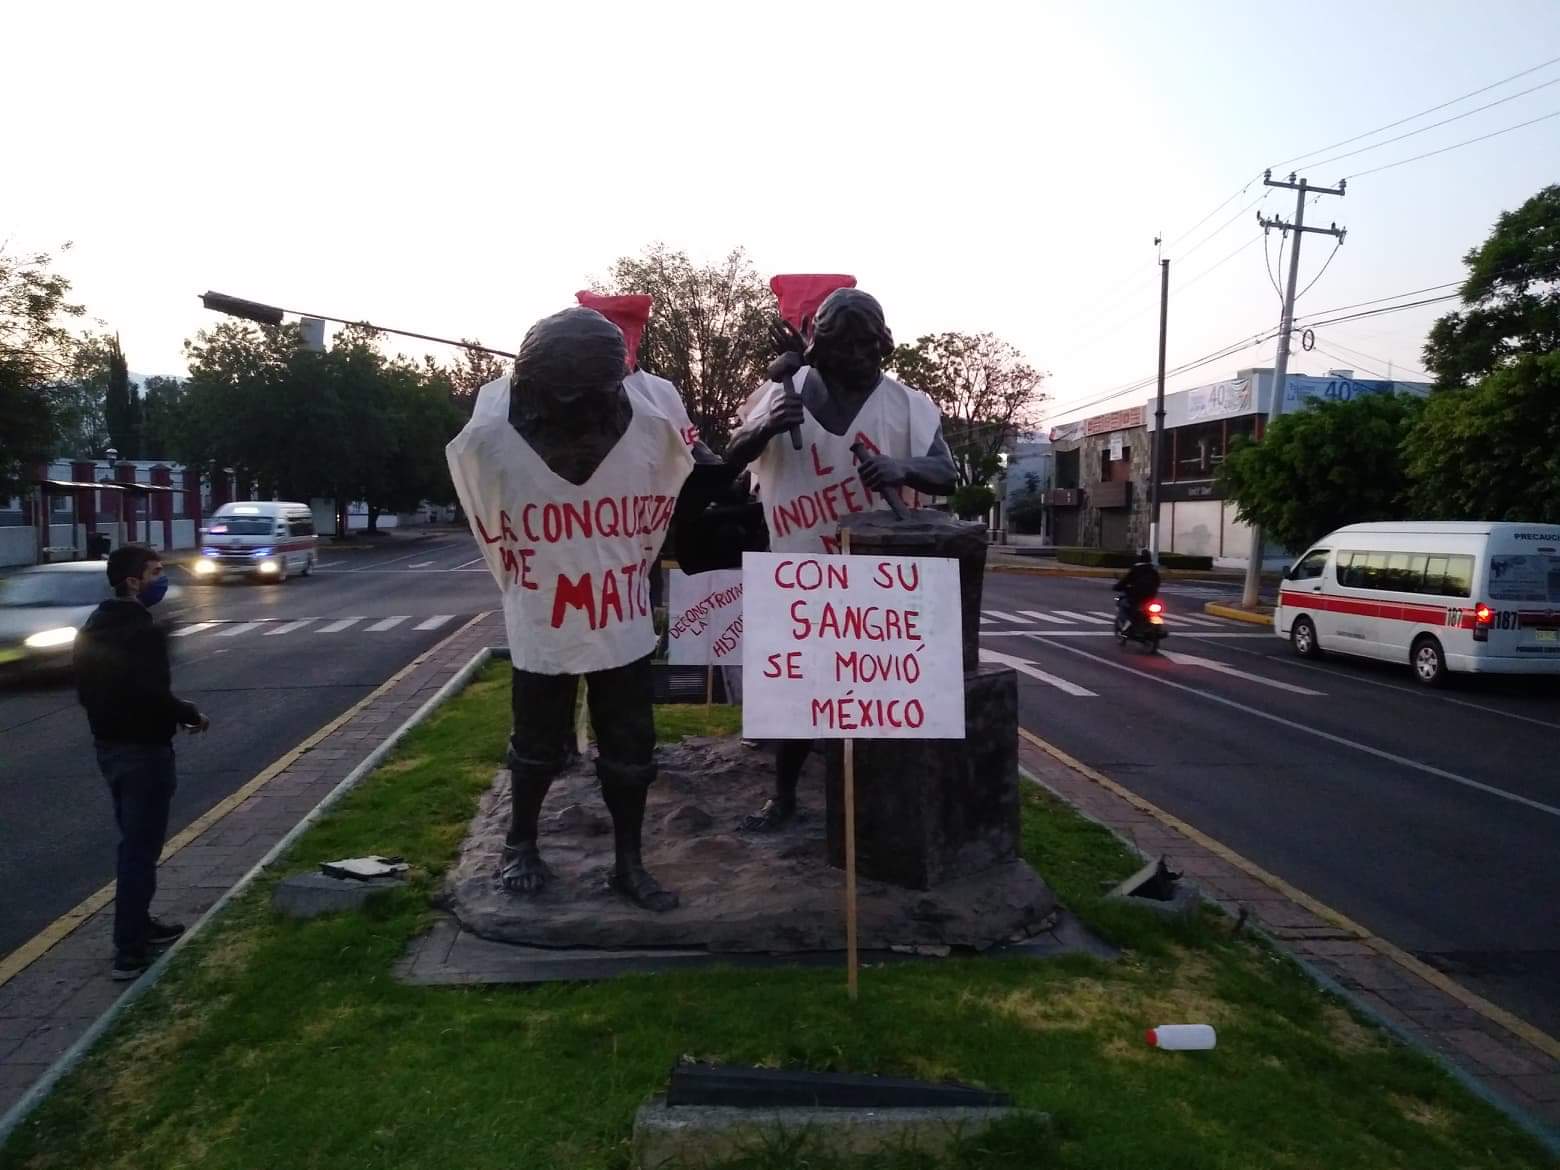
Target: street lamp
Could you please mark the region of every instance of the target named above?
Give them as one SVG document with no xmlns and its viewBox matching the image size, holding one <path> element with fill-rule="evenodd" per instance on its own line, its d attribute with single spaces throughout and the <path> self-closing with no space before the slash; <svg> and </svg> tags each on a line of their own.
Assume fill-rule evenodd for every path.
<svg viewBox="0 0 1560 1170">
<path fill-rule="evenodd" d="M 512 360 L 515 354 L 473 343 L 376 325 L 366 321 L 356 321 L 328 315 L 287 309 L 207 290 L 201 297 L 204 308 L 231 316 L 272 326 L 281 324 L 284 314 L 288 314 L 346 325 L 359 325 L 373 330 L 490 354 Z"/>
</svg>

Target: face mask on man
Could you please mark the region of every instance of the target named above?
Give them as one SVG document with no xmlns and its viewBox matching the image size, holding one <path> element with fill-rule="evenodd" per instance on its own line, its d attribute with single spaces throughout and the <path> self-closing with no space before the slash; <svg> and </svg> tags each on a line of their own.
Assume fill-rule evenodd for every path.
<svg viewBox="0 0 1560 1170">
<path fill-rule="evenodd" d="M 145 584 L 136 595 L 138 601 L 148 608 L 157 605 L 165 596 L 170 582 L 166 576 L 160 575 L 158 577 Z"/>
</svg>

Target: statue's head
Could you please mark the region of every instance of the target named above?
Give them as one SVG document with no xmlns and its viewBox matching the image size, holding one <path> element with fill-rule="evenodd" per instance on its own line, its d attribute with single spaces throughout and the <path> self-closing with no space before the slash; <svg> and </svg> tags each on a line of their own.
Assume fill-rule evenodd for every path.
<svg viewBox="0 0 1560 1170">
<path fill-rule="evenodd" d="M 511 419 L 519 408 L 537 405 L 539 399 L 552 406 L 578 406 L 587 409 L 593 400 L 604 400 L 615 391 L 625 374 L 626 349 L 623 333 L 602 314 L 587 308 L 570 308 L 536 322 L 527 333 L 516 356 L 511 387 Z"/>
<path fill-rule="evenodd" d="M 829 294 L 817 311 L 812 339 L 807 351 L 807 359 L 820 370 L 826 382 L 842 389 L 863 392 L 871 390 L 881 377 L 884 363 L 893 351 L 893 339 L 885 321 L 882 307 L 874 297 L 858 289 L 844 288 Z"/>
</svg>

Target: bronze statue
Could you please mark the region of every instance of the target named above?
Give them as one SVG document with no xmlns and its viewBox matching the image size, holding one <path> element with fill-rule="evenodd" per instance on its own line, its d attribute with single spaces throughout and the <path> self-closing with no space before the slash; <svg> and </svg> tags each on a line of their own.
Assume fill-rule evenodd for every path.
<svg viewBox="0 0 1560 1170">
<path fill-rule="evenodd" d="M 843 287 L 829 294 L 816 311 L 810 338 L 783 319 L 771 328 L 779 355 L 769 368 L 769 381 L 749 399 L 746 416 L 728 446 L 725 461 L 736 469 L 751 464 L 768 527 L 771 552 L 839 552 L 836 534 L 841 516 L 886 506 L 885 494 L 911 491 L 911 508 L 952 492 L 957 472 L 942 433 L 940 412 L 930 398 L 882 373 L 894 345 L 878 300 L 855 288 Z M 807 741 L 782 741 L 777 752 L 777 789 L 760 813 L 746 819 L 744 827 L 759 831 L 781 826 L 795 814 L 797 777 L 813 746 Z M 799 433 L 800 447 L 789 437 L 793 427 Z"/>
<path fill-rule="evenodd" d="M 511 818 L 499 876 L 506 889 L 539 895 L 553 876 L 537 848 L 538 817 L 551 782 L 572 761 L 577 680 L 583 675 L 598 751 L 596 770 L 614 828 L 613 887 L 647 909 L 666 912 L 678 904 L 677 894 L 663 889 L 642 864 L 641 839 L 648 786 L 656 779 L 650 657 L 656 642 L 648 591 L 678 494 L 695 460 L 689 450 L 697 437 L 674 386 L 661 379 L 625 376 L 630 368 L 623 332 L 601 313 L 574 307 L 537 322 L 525 336 L 511 375 L 480 390 L 471 420 L 447 449 L 452 479 L 503 596 L 512 663 Z"/>
</svg>

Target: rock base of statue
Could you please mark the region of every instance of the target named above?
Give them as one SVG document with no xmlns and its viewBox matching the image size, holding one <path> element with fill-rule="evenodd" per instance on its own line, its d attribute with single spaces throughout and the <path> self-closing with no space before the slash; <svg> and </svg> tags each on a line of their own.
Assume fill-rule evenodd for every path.
<svg viewBox="0 0 1560 1170">
<path fill-rule="evenodd" d="M 862 876 L 924 891 L 1014 861 L 1020 854 L 1020 817 L 1017 742 L 1017 677 L 1011 669 L 991 667 L 963 676 L 966 713 L 966 740 L 858 739 L 854 746 L 857 871 Z M 842 741 L 827 744 L 827 836 L 830 864 L 844 866 Z"/>
<path fill-rule="evenodd" d="M 612 861 L 611 824 L 589 764 L 558 777 L 544 810 L 540 846 L 557 878 L 536 897 L 508 893 L 496 880 L 509 818 L 509 774 L 501 772 L 483 798 L 457 863 L 447 879 L 446 903 L 465 929 L 489 939 L 535 946 L 611 949 L 675 947 L 730 953 L 793 953 L 844 949 L 843 873 L 828 863 L 822 800 L 822 762 L 816 754 L 802 777 L 800 817 L 778 832 L 739 832 L 741 818 L 759 807 L 773 787 L 773 753 L 744 748 L 736 737 L 689 739 L 659 752 L 660 778 L 650 791 L 644 831 L 646 865 L 662 884 L 680 894 L 680 908 L 660 915 L 642 909 L 606 888 Z M 1015 856 L 924 891 L 865 878 L 858 883 L 859 945 L 865 950 L 948 947 L 979 949 L 1042 932 L 1057 910 L 1054 896 L 1037 874 Z"/>
</svg>

